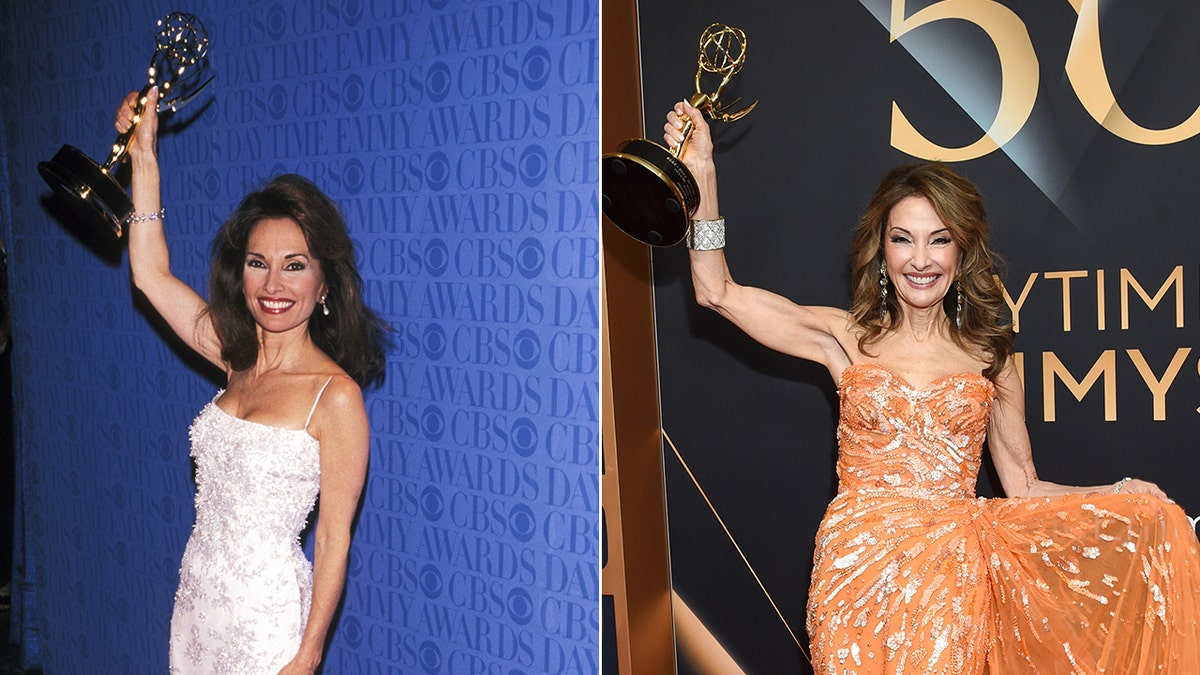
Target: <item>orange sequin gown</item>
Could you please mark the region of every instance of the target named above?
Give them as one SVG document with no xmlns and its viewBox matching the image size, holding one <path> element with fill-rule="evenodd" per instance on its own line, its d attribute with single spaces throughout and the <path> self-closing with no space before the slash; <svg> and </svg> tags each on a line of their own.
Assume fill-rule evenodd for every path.
<svg viewBox="0 0 1200 675">
<path fill-rule="evenodd" d="M 1146 495 L 1090 494 L 1030 498 L 980 499 L 974 495 L 994 385 L 978 374 L 947 375 L 920 389 L 879 365 L 864 363 L 846 367 L 840 382 L 838 489 L 818 532 L 807 620 L 815 669 L 819 674 L 1111 674 L 1156 673 L 1176 675 L 1200 673 L 1200 548 L 1190 522 L 1179 507 Z"/>
</svg>

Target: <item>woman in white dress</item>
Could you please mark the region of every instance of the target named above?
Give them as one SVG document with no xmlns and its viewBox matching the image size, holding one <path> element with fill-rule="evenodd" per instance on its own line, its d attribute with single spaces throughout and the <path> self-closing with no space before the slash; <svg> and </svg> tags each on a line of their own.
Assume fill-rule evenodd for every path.
<svg viewBox="0 0 1200 675">
<path fill-rule="evenodd" d="M 225 372 L 228 384 L 198 416 L 190 431 L 196 467 L 196 523 L 185 551 L 171 628 L 171 673 L 313 673 L 320 662 L 333 615 L 343 592 L 352 525 L 367 471 L 369 426 L 360 387 L 382 378 L 384 323 L 364 304 L 352 244 L 336 205 L 305 178 L 284 175 L 246 197 L 215 237 L 208 303 L 170 272 L 157 159 L 157 89 L 150 89 L 129 147 L 134 212 L 127 223 L 131 278 L 174 332 L 190 347 Z M 319 491 L 320 507 L 314 534 L 314 560 L 311 566 L 300 551 L 299 536 Z M 116 127 L 121 133 L 133 126 L 136 94 L 128 95 L 117 112 Z"/>
</svg>

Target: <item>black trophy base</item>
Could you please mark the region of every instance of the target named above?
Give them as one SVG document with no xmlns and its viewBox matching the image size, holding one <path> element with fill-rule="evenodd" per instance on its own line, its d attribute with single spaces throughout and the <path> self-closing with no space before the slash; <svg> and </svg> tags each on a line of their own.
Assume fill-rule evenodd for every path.
<svg viewBox="0 0 1200 675">
<path fill-rule="evenodd" d="M 687 233 L 691 216 L 699 205 L 699 191 L 694 178 L 683 163 L 661 145 L 642 139 L 635 139 L 624 142 L 616 152 L 604 155 L 602 159 L 602 204 L 605 215 L 623 232 L 641 242 L 656 246 L 672 246 L 683 240 Z"/>
<path fill-rule="evenodd" d="M 67 200 L 75 213 L 97 225 L 107 227 L 119 238 L 123 231 L 123 224 L 133 209 L 132 201 L 120 184 L 84 153 L 71 145 L 63 145 L 52 159 L 38 164 L 38 171 L 47 184 Z"/>
</svg>

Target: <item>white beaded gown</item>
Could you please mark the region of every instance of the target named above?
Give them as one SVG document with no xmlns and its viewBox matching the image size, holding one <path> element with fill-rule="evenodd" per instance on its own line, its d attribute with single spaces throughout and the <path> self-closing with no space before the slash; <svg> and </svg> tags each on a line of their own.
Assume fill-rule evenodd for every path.
<svg viewBox="0 0 1200 675">
<path fill-rule="evenodd" d="M 196 464 L 195 523 L 183 555 L 170 632 L 170 670 L 171 674 L 274 675 L 296 655 L 310 609 L 312 590 L 312 566 L 303 553 L 298 538 L 313 507 L 319 488 L 319 443 L 306 431 L 315 402 L 303 429 L 286 429 L 247 421 L 227 413 L 216 404 L 219 392 L 194 421 L 190 430 L 191 454 Z"/>
</svg>

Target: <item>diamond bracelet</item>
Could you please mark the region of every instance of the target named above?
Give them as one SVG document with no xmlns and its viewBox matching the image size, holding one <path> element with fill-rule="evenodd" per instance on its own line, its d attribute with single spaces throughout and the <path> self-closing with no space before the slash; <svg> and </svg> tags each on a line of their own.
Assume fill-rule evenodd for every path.
<svg viewBox="0 0 1200 675">
<path fill-rule="evenodd" d="M 165 219 L 165 208 L 160 208 L 158 211 L 154 212 L 139 214 L 135 213 L 131 213 L 124 221 L 126 225 L 133 223 L 140 223 L 150 221 L 157 221 Z"/>
<path fill-rule="evenodd" d="M 723 249 L 726 243 L 725 234 L 725 218 L 719 218 L 714 220 L 692 220 L 686 236 L 686 245 L 690 250 L 705 251 Z"/>
</svg>

